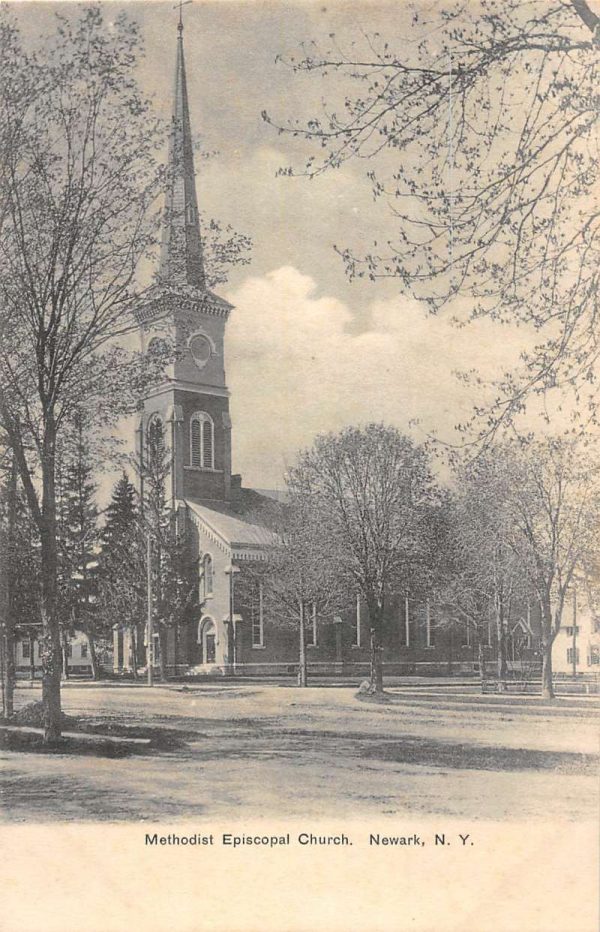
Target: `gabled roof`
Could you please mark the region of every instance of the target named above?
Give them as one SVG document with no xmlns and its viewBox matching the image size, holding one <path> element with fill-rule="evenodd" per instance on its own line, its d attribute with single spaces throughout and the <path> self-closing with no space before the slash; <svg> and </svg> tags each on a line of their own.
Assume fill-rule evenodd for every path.
<svg viewBox="0 0 600 932">
<path fill-rule="evenodd" d="M 236 514 L 225 505 L 221 506 L 216 504 L 212 507 L 195 502 L 185 501 L 185 505 L 197 523 L 201 524 L 209 535 L 224 547 L 232 550 L 235 557 L 237 551 L 265 551 L 275 540 L 273 532 L 262 526 L 245 521 L 240 515 Z"/>
</svg>

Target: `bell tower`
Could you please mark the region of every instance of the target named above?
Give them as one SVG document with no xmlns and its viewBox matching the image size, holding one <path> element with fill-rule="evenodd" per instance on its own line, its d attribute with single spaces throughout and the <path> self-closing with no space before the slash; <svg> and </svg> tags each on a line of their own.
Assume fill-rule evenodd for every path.
<svg viewBox="0 0 600 932">
<path fill-rule="evenodd" d="M 142 446 L 149 427 L 162 429 L 166 448 L 170 454 L 170 494 L 173 504 L 178 500 L 228 502 L 231 494 L 231 426 L 229 414 L 229 393 L 226 385 L 224 355 L 225 326 L 232 306 L 207 288 L 196 192 L 194 162 L 183 44 L 183 23 L 179 18 L 173 110 L 171 123 L 160 258 L 156 283 L 145 292 L 134 309 L 143 352 L 168 360 L 161 379 L 145 396 L 137 443 Z"/>
</svg>

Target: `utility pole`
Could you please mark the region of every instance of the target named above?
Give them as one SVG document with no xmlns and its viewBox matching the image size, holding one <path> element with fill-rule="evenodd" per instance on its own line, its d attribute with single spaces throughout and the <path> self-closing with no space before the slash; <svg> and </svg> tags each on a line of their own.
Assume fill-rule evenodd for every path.
<svg viewBox="0 0 600 932">
<path fill-rule="evenodd" d="M 152 538 L 149 530 L 147 536 L 147 685 L 153 687 L 153 623 L 152 588 Z"/>
</svg>

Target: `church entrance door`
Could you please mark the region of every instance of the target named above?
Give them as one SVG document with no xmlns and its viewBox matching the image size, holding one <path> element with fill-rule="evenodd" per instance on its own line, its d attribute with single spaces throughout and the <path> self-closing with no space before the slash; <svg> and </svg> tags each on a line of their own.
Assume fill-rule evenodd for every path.
<svg viewBox="0 0 600 932">
<path fill-rule="evenodd" d="M 216 631 L 214 623 L 211 618 L 207 617 L 200 621 L 199 641 L 201 648 L 201 656 L 200 663 L 204 665 L 211 665 L 216 663 Z"/>
<path fill-rule="evenodd" d="M 216 651 L 215 634 L 207 634 L 205 638 L 205 663 L 210 664 L 215 663 L 216 657 Z"/>
</svg>

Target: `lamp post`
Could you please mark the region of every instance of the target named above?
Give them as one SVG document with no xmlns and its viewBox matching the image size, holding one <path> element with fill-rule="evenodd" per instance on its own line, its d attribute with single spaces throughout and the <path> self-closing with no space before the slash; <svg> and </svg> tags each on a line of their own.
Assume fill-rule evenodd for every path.
<svg viewBox="0 0 600 932">
<path fill-rule="evenodd" d="M 229 662 L 232 674 L 235 674 L 235 667 L 237 659 L 237 635 L 234 617 L 234 578 L 241 570 L 232 563 L 224 570 L 229 578 L 229 614 L 228 618 L 229 626 L 229 635 L 228 644 Z"/>
</svg>

